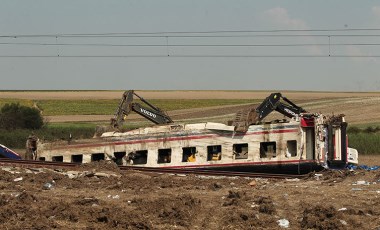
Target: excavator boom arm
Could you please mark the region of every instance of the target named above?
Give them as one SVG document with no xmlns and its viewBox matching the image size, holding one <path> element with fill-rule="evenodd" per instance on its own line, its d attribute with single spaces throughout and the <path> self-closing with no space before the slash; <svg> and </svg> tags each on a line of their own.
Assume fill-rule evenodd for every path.
<svg viewBox="0 0 380 230">
<path fill-rule="evenodd" d="M 164 124 L 171 123 L 173 122 L 170 117 L 169 117 L 165 114 L 161 113 L 161 111 L 154 110 L 144 107 L 137 103 L 132 103 L 132 110 L 140 115 L 156 124 Z"/>
<path fill-rule="evenodd" d="M 251 124 L 256 124 L 262 120 L 273 111 L 277 111 L 282 114 L 290 118 L 296 117 L 302 113 L 306 112 L 304 109 L 298 106 L 288 99 L 280 94 L 282 93 L 273 93 L 269 96 L 258 106 L 256 108 L 252 107 L 246 110 L 240 111 L 236 114 L 235 119 L 231 121 L 231 125 L 235 126 L 235 131 L 246 132 Z M 285 101 L 286 103 L 281 102 L 281 99 Z"/>
<path fill-rule="evenodd" d="M 302 113 L 307 111 L 296 105 L 288 99 L 287 98 L 282 96 L 281 93 L 273 93 L 268 97 L 256 108 L 256 112 L 258 115 L 258 119 L 261 120 L 265 118 L 268 114 L 275 110 L 286 116 L 290 118 L 298 116 L 301 112 Z M 281 103 L 281 99 L 282 99 L 289 104 Z"/>
<path fill-rule="evenodd" d="M 133 111 L 156 124 L 165 124 L 173 122 L 171 118 L 163 111 L 159 108 L 153 105 L 140 96 L 135 93 L 134 90 L 129 90 L 124 93 L 117 109 L 115 113 L 114 117 L 111 121 L 111 125 L 115 128 L 119 127 L 125 119 L 125 117 L 129 115 L 131 111 Z M 132 101 L 134 95 L 138 97 L 142 102 L 146 104 L 149 108 L 144 107 L 138 103 Z"/>
</svg>

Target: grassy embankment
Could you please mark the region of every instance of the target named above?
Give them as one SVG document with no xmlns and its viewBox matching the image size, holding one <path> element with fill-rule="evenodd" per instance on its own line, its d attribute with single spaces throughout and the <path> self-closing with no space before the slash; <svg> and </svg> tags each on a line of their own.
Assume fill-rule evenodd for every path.
<svg viewBox="0 0 380 230">
<path fill-rule="evenodd" d="M 372 124 L 367 124 L 353 125 L 348 128 L 348 134 L 349 146 L 358 150 L 359 154 L 380 154 L 380 126 L 375 123 L 370 123 Z"/>
</svg>

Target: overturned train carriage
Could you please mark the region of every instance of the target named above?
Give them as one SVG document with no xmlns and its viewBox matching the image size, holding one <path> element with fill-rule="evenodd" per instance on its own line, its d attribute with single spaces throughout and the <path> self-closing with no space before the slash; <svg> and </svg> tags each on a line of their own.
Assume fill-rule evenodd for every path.
<svg viewBox="0 0 380 230">
<path fill-rule="evenodd" d="M 145 167 L 174 168 L 192 168 L 260 172 L 297 173 L 304 173 L 328 167 L 344 167 L 348 161 L 357 162 L 357 156 L 352 155 L 353 151 L 349 151 L 346 130 L 347 125 L 343 116 L 333 116 L 329 118 L 319 114 L 302 114 L 301 116 L 289 121 L 280 121 L 249 126 L 247 132 L 236 132 L 235 127 L 218 123 L 172 124 L 141 128 L 122 133 L 116 132 L 106 132 L 100 138 L 71 142 L 39 143 L 37 151 L 39 160 L 86 163 L 101 160 L 113 160 L 118 164 Z"/>
</svg>

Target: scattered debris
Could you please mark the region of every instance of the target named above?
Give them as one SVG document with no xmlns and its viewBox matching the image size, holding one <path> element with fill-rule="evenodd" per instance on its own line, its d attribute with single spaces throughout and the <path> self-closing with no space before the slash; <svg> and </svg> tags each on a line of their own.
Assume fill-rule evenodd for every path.
<svg viewBox="0 0 380 230">
<path fill-rule="evenodd" d="M 18 177 L 20 178 L 16 178 L 12 181 L 16 182 L 24 180 L 23 179 L 23 177 Z"/>
<path fill-rule="evenodd" d="M 340 221 L 343 225 L 347 225 L 347 222 L 343 220 L 340 220 Z"/>
<path fill-rule="evenodd" d="M 43 186 L 44 191 L 45 190 L 49 190 L 53 189 L 54 185 L 53 187 L 53 184 L 49 183 L 45 183 Z"/>
<path fill-rule="evenodd" d="M 109 195 L 108 194 L 107 198 L 112 199 L 118 199 L 121 197 L 118 195 L 113 195 L 115 196 Z"/>
<path fill-rule="evenodd" d="M 278 225 L 283 228 L 289 228 L 289 221 L 286 219 L 281 219 L 277 221 Z"/>
<path fill-rule="evenodd" d="M 379 169 L 380 167 L 380 166 L 375 166 L 359 165 L 355 165 L 349 164 L 347 167 L 348 169 L 353 170 L 361 169 L 369 171 L 374 171 Z"/>
<path fill-rule="evenodd" d="M 324 175 L 322 174 L 315 174 L 315 178 L 316 180 L 320 180 L 320 178 Z"/>
<path fill-rule="evenodd" d="M 361 180 L 359 181 L 358 181 L 352 184 L 353 185 L 370 185 L 370 183 L 362 180 Z"/>
<path fill-rule="evenodd" d="M 301 180 L 297 178 L 291 178 L 293 179 L 286 178 L 285 180 L 289 182 L 297 182 Z"/>
</svg>

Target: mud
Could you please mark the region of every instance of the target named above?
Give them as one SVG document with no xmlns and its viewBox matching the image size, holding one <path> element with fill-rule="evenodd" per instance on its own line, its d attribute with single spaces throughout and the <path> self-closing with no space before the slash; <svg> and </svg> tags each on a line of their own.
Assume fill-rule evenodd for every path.
<svg viewBox="0 0 380 230">
<path fill-rule="evenodd" d="M 168 174 L 144 173 L 133 171 L 121 171 L 112 163 L 98 162 L 76 168 L 83 176 L 70 179 L 66 170 L 14 168 L 1 167 L 0 174 L 0 229 L 7 229 L 210 229 L 281 229 L 277 220 L 284 219 L 289 220 L 289 229 L 375 229 L 380 227 L 380 189 L 379 172 L 355 171 L 326 171 L 317 177 L 311 173 L 307 179 L 295 180 L 254 178 L 255 179 L 241 178 L 211 177 L 189 175 L 185 176 Z M 87 176 L 86 172 L 100 172 L 102 176 Z M 50 189 L 43 189 L 46 183 L 53 185 Z M 107 174 L 116 174 L 117 176 L 103 176 Z M 21 181 L 14 181 L 14 179 L 23 177 Z"/>
</svg>

